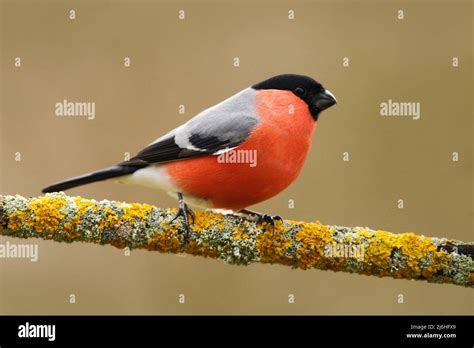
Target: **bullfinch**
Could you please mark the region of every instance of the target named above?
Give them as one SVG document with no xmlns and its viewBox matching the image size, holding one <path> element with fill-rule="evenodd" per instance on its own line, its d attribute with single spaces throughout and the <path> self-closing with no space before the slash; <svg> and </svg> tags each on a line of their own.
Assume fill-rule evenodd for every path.
<svg viewBox="0 0 474 348">
<path fill-rule="evenodd" d="M 227 99 L 201 112 L 187 122 L 154 141 L 129 160 L 107 168 L 56 183 L 43 189 L 43 193 L 59 191 L 86 184 L 114 178 L 120 182 L 141 185 L 154 189 L 158 188 L 178 195 L 179 208 L 173 220 L 180 216 L 184 218 L 186 230 L 189 235 L 189 216 L 194 220 L 194 214 L 187 204 L 205 208 L 229 209 L 239 213 L 273 221 L 271 216 L 250 211 L 245 208 L 273 197 L 291 184 L 299 174 L 309 150 L 320 113 L 336 103 L 336 98 L 317 81 L 307 76 L 292 74 L 282 74 L 270 78 L 246 88 Z"/>
</svg>

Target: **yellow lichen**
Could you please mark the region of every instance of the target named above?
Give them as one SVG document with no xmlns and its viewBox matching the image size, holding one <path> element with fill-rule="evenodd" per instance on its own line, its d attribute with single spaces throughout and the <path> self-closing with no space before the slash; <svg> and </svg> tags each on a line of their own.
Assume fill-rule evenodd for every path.
<svg viewBox="0 0 474 348">
<path fill-rule="evenodd" d="M 148 240 L 147 245 L 147 250 L 155 250 L 165 252 L 179 252 L 181 248 L 181 243 L 178 238 L 178 234 L 177 229 L 173 227 L 168 225 L 167 223 L 163 223 L 168 228 L 163 232 L 158 231 L 153 234 Z"/>
<path fill-rule="evenodd" d="M 58 228 L 61 221 L 65 215 L 60 211 L 67 203 L 64 198 L 52 197 L 42 197 L 35 198 L 30 200 L 27 209 L 25 213 L 17 211 L 15 215 L 19 218 L 21 215 L 21 224 L 23 224 L 32 227 L 34 226 L 35 231 L 39 233 L 55 231 Z"/>
<path fill-rule="evenodd" d="M 298 225 L 299 229 L 295 237 L 296 241 L 301 243 L 296 251 L 296 256 L 294 257 L 287 254 L 287 250 L 293 246 L 294 242 L 291 238 L 285 238 L 284 234 L 287 230 L 279 222 L 275 227 L 275 231 L 268 229 L 263 233 L 259 235 L 256 242 L 257 248 L 261 256 L 262 262 L 289 264 L 295 264 L 296 261 L 298 267 L 305 269 L 312 267 L 322 260 L 324 253 L 324 246 L 331 241 L 332 233 L 328 227 L 318 222 L 312 223 L 306 223 L 291 221 L 288 223 Z"/>
<path fill-rule="evenodd" d="M 233 235 L 236 240 L 248 239 L 250 237 L 247 233 L 243 231 L 242 231 L 238 226 L 233 229 L 234 233 Z"/>
<path fill-rule="evenodd" d="M 358 233 L 367 238 L 371 238 L 370 243 L 364 250 L 364 256 L 365 270 L 374 269 L 389 269 L 390 262 L 390 258 L 396 237 L 394 234 L 388 233 L 384 231 L 376 231 L 375 233 L 371 233 L 364 230 L 362 230 Z"/>
<path fill-rule="evenodd" d="M 99 222 L 98 226 L 100 230 L 104 230 L 111 229 L 115 228 L 119 223 L 120 222 L 120 218 L 112 209 L 108 208 L 104 208 L 103 210 L 106 215 L 106 219 Z"/>
<path fill-rule="evenodd" d="M 389 274 L 395 277 L 417 277 L 421 275 L 425 277 L 431 277 L 431 275 L 441 269 L 443 263 L 449 262 L 448 256 L 446 252 L 438 251 L 431 238 L 410 233 L 395 234 L 388 232 L 379 230 L 374 233 L 373 238 L 365 251 L 365 259 L 366 269 L 369 274 L 375 267 L 381 271 L 384 270 L 383 274 Z M 405 257 L 403 269 L 399 269 L 394 271 L 390 271 L 390 264 L 392 253 L 397 250 Z M 422 268 L 421 264 L 426 264 L 426 267 Z"/>
<path fill-rule="evenodd" d="M 328 226 L 322 225 L 319 221 L 315 223 L 303 223 L 301 228 L 296 235 L 297 240 L 301 241 L 301 245 L 299 246 L 297 251 L 298 259 L 298 266 L 305 269 L 313 267 L 323 260 L 324 254 L 324 247 L 332 241 L 332 231 Z"/>
<path fill-rule="evenodd" d="M 208 257 L 216 258 L 220 255 L 219 254 L 216 250 L 209 248 L 209 244 L 207 243 L 198 244 L 197 242 L 193 240 L 188 243 L 184 251 L 187 253 L 194 255 Z"/>
<path fill-rule="evenodd" d="M 25 225 L 26 226 L 31 227 L 34 225 L 34 221 L 30 218 L 30 213 L 28 212 L 18 210 L 8 215 L 8 224 L 7 228 L 12 231 L 16 231 L 21 229 L 21 227 Z"/>
<path fill-rule="evenodd" d="M 367 238 L 371 238 L 375 235 L 373 233 L 368 231 L 364 229 L 360 229 L 357 233 L 361 236 Z"/>
<path fill-rule="evenodd" d="M 198 211 L 195 214 L 194 224 L 192 225 L 192 229 L 194 233 L 199 233 L 204 230 L 206 230 L 215 226 L 221 230 L 224 226 L 223 217 L 221 214 L 211 213 L 206 213 Z"/>
<path fill-rule="evenodd" d="M 93 211 L 97 211 L 99 210 L 93 201 L 85 199 L 80 196 L 76 196 L 74 201 L 77 208 L 79 214 L 82 215 L 86 214 L 88 209 L 91 207 L 91 208 Z"/>
<path fill-rule="evenodd" d="M 79 215 L 74 215 L 70 220 L 63 225 L 63 231 L 66 232 L 68 236 L 72 239 L 78 238 L 81 234 L 76 228 L 80 222 L 81 220 Z"/>
<path fill-rule="evenodd" d="M 136 219 L 147 220 L 148 220 L 148 214 L 152 211 L 153 207 L 153 206 L 146 204 L 132 203 L 130 204 L 124 204 L 123 209 L 124 215 L 123 213 L 122 219 L 127 222 L 132 224 L 134 223 Z"/>
</svg>

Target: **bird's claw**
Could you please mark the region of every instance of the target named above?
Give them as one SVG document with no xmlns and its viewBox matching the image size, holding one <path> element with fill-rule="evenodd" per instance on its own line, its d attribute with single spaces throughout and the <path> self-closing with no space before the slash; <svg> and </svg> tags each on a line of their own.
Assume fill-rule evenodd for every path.
<svg viewBox="0 0 474 348">
<path fill-rule="evenodd" d="M 281 216 L 277 215 L 273 216 L 268 214 L 260 214 L 257 219 L 257 224 L 264 223 L 264 222 L 269 224 L 274 230 L 275 226 L 275 222 L 278 221 L 283 221 L 283 219 Z"/>
<path fill-rule="evenodd" d="M 278 215 L 273 216 L 268 214 L 264 214 L 245 209 L 242 209 L 238 212 L 240 213 L 253 218 L 253 219 L 257 224 L 266 223 L 270 225 L 274 234 L 275 231 L 275 227 L 276 221 L 283 221 L 282 217 Z"/>
<path fill-rule="evenodd" d="M 181 216 L 186 218 L 184 219 L 187 220 L 187 217 L 184 216 L 186 215 L 185 213 L 190 216 L 192 220 L 191 224 L 194 224 L 195 218 L 195 214 L 193 210 L 186 205 L 182 208 L 180 207 L 177 212 L 170 221 L 171 222 L 172 222 Z"/>
<path fill-rule="evenodd" d="M 188 207 L 186 203 L 184 203 L 184 201 L 180 199 L 179 204 L 178 210 L 176 213 L 170 221 L 170 223 L 174 222 L 177 218 L 182 217 L 183 217 L 184 221 L 184 225 L 186 232 L 184 242 L 185 246 L 188 243 L 191 231 L 188 216 L 192 219 L 192 224 L 194 224 L 195 218 L 195 214 L 193 210 Z"/>
</svg>

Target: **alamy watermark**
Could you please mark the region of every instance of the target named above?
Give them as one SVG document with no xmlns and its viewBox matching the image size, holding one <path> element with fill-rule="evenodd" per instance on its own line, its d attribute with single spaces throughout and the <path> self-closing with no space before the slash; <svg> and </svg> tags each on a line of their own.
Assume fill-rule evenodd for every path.
<svg viewBox="0 0 474 348">
<path fill-rule="evenodd" d="M 27 321 L 25 324 L 19 325 L 18 330 L 18 338 L 45 338 L 49 341 L 55 341 L 55 337 L 56 327 L 54 324 L 45 324 L 41 325 L 37 324 L 31 324 Z"/>
<path fill-rule="evenodd" d="M 72 116 L 87 117 L 88 120 L 94 120 L 96 113 L 95 102 L 72 102 L 65 99 L 61 102 L 57 102 L 55 105 L 55 116 Z"/>
<path fill-rule="evenodd" d="M 251 167 L 256 167 L 257 163 L 257 149 L 231 149 L 224 152 L 218 155 L 217 160 L 218 163 L 247 163 Z"/>
<path fill-rule="evenodd" d="M 421 106 L 419 102 L 397 102 L 390 99 L 389 100 L 380 104 L 380 116 L 387 116 L 410 117 L 414 120 L 419 120 L 421 116 Z"/>
<path fill-rule="evenodd" d="M 364 245 L 360 244 L 354 244 L 338 243 L 334 242 L 326 245 L 324 249 L 324 255 L 329 258 L 350 258 L 355 259 L 358 261 L 364 261 Z"/>
<path fill-rule="evenodd" d="M 6 243 L 0 245 L 0 259 L 5 258 L 21 258 L 30 259 L 31 262 L 36 262 L 38 259 L 38 244 L 19 244 L 11 243 L 7 241 Z"/>
</svg>

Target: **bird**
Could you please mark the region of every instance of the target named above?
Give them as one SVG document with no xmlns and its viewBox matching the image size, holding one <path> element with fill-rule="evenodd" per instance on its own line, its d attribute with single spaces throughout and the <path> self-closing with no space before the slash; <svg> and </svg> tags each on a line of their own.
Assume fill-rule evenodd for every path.
<svg viewBox="0 0 474 348">
<path fill-rule="evenodd" d="M 281 74 L 266 79 L 242 90 L 227 99 L 201 112 L 180 126 L 163 135 L 141 150 L 133 157 L 119 164 L 53 184 L 43 189 L 43 193 L 63 191 L 78 186 L 105 180 L 114 179 L 120 183 L 140 185 L 153 189 L 160 189 L 178 197 L 178 209 L 171 222 L 179 217 L 183 218 L 187 237 L 190 232 L 190 220 L 194 224 L 195 215 L 189 204 L 193 207 L 230 210 L 274 225 L 274 221 L 282 217 L 253 212 L 248 207 L 273 197 L 288 187 L 299 175 L 311 146 L 313 136 L 321 112 L 337 103 L 335 96 L 320 83 L 311 77 L 297 74 Z"/>
</svg>

